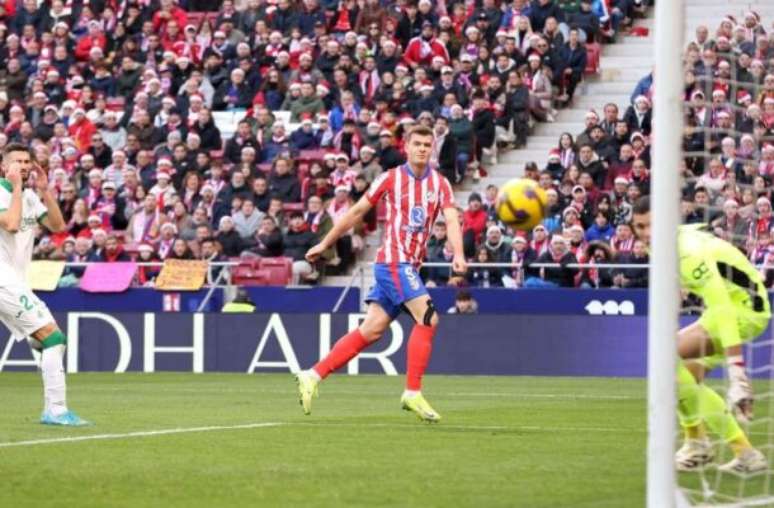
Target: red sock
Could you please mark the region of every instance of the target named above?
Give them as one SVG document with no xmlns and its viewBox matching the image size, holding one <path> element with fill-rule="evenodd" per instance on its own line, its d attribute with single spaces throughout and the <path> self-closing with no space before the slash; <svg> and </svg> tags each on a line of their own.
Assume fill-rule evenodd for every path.
<svg viewBox="0 0 774 508">
<path fill-rule="evenodd" d="M 343 366 L 370 344 L 362 335 L 359 329 L 355 329 L 338 340 L 328 355 L 314 366 L 313 368 L 323 380 L 330 374 Z"/>
<path fill-rule="evenodd" d="M 432 340 L 435 333 L 435 327 L 416 324 L 413 328 L 408 341 L 407 350 L 407 365 L 406 390 L 420 391 L 422 377 L 428 365 L 432 349 Z"/>
</svg>

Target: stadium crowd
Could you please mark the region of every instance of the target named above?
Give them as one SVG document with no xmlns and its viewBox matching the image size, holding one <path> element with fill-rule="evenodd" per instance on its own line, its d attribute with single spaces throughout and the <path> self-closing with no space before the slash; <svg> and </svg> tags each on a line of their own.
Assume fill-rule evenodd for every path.
<svg viewBox="0 0 774 508">
<path fill-rule="evenodd" d="M 634 238 L 630 222 L 634 200 L 649 193 L 653 81 L 653 72 L 642 78 L 631 96 L 631 104 L 622 112 L 615 103 L 602 104 L 586 113 L 584 132 L 562 134 L 543 169 L 529 163 L 525 169 L 526 177 L 535 179 L 546 190 L 550 204 L 549 216 L 528 235 L 505 236 L 492 211 L 497 189 L 488 187 L 484 196 L 472 194 L 464 218 L 467 254 L 474 260 L 523 263 L 525 270 L 474 268 L 468 282 L 476 285 L 552 287 L 646 287 L 647 270 L 636 267 L 605 268 L 604 264 L 629 265 L 648 263 L 646 248 Z M 774 266 L 772 195 L 774 172 L 774 25 L 767 30 L 757 13 L 748 11 L 741 20 L 728 15 L 715 27 L 700 26 L 685 50 L 685 98 L 684 163 L 679 170 L 683 177 L 682 209 L 683 223 L 708 223 L 717 235 L 733 243 L 759 265 Z M 578 262 L 596 265 L 582 270 L 565 266 L 540 270 L 533 263 L 558 263 L 566 265 Z M 448 251 L 440 240 L 430 252 L 430 260 L 448 259 Z M 428 274 L 438 284 L 449 283 L 448 271 L 434 269 Z M 774 270 L 763 268 L 769 288 L 774 284 Z M 442 226 L 434 236 L 443 240 Z M 452 277 L 453 284 L 464 283 Z"/>
<path fill-rule="evenodd" d="M 0 5 L 0 148 L 12 140 L 29 144 L 59 198 L 69 229 L 61 235 L 41 232 L 35 251 L 36 259 L 63 259 L 76 262 L 129 260 L 264 258 L 284 256 L 293 260 L 293 283 L 315 283 L 322 274 L 346 271 L 378 224 L 378 210 L 339 242 L 316 267 L 304 262 L 304 254 L 366 190 L 378 173 L 404 162 L 402 133 L 416 122 L 431 126 L 436 134 L 432 162 L 454 183 L 486 176 L 486 164 L 496 158 L 497 148 L 523 146 L 532 122 L 553 121 L 557 109 L 569 104 L 587 66 L 587 45 L 609 42 L 648 6 L 642 0 L 420 1 L 339 0 L 254 0 L 211 2 L 192 0 L 4 0 Z M 466 215 L 468 255 L 479 260 L 487 256 L 480 248 L 499 243 L 493 230 L 483 233 L 474 199 Z M 573 161 L 579 140 L 570 140 L 550 169 L 552 179 L 571 180 L 561 165 Z M 592 189 L 603 188 L 604 180 L 595 171 L 592 182 L 579 175 L 577 180 Z M 142 269 L 137 283 L 152 284 L 156 270 Z M 589 212 L 578 201 L 579 219 L 574 223 L 587 224 Z M 589 163 L 581 147 L 576 165 L 584 171 Z M 69 283 L 76 283 L 82 268 L 68 269 Z M 646 150 L 646 130 L 635 152 Z M 485 211 L 493 194 L 478 199 Z M 471 284 L 483 283 L 475 272 Z"/>
</svg>

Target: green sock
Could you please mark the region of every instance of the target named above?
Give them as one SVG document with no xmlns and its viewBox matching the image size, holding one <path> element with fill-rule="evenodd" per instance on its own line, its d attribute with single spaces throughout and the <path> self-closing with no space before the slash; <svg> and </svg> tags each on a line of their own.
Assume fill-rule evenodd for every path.
<svg viewBox="0 0 774 508">
<path fill-rule="evenodd" d="M 699 396 L 700 391 L 699 386 L 692 374 L 687 369 L 681 361 L 678 367 L 677 379 L 678 383 L 678 414 L 680 425 L 684 430 L 689 428 L 698 426 L 702 423 L 702 419 L 700 415 Z"/>
<path fill-rule="evenodd" d="M 66 345 L 67 340 L 65 335 L 61 331 L 57 329 L 42 341 L 41 341 L 43 349 L 46 349 L 58 345 Z"/>
<path fill-rule="evenodd" d="M 722 438 L 724 442 L 732 442 L 745 435 L 734 417 L 728 410 L 725 402 L 719 394 L 704 384 L 700 385 L 699 401 L 700 413 L 710 430 Z"/>
</svg>

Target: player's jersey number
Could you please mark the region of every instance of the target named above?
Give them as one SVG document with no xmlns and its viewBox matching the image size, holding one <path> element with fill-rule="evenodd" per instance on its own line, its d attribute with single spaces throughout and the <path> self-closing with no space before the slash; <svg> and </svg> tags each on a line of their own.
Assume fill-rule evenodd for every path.
<svg viewBox="0 0 774 508">
<path fill-rule="evenodd" d="M 692 277 L 697 281 L 699 281 L 705 277 L 709 273 L 709 269 L 706 263 L 704 261 L 692 270 Z"/>
</svg>

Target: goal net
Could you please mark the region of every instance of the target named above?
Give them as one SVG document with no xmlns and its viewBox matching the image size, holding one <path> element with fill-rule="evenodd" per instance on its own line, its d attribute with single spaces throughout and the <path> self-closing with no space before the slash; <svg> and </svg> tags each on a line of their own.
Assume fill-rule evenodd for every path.
<svg viewBox="0 0 774 508">
<path fill-rule="evenodd" d="M 658 235 L 674 234 L 675 223 L 664 217 L 665 199 L 676 194 L 662 190 L 670 184 L 659 181 L 658 171 L 669 165 L 669 136 L 681 138 L 678 224 L 707 223 L 713 233 L 736 246 L 759 268 L 769 291 L 774 281 L 774 219 L 772 212 L 774 173 L 774 1 L 684 0 L 657 5 L 656 34 L 656 79 L 652 144 L 654 148 L 652 201 L 654 221 L 654 250 L 658 249 Z M 718 434 L 708 431 L 715 459 L 693 472 L 677 472 L 673 453 L 682 447 L 687 439 L 682 428 L 658 421 L 657 395 L 659 367 L 649 370 L 649 415 L 648 506 L 665 506 L 657 491 L 675 483 L 677 496 L 669 501 L 669 506 L 774 506 L 772 483 L 774 444 L 774 337 L 769 326 L 763 335 L 743 346 L 745 366 L 755 392 L 754 418 L 749 422 L 736 418 L 753 446 L 765 455 L 769 466 L 754 473 L 730 472 L 717 467 L 735 459 L 731 447 Z M 658 284 L 659 258 L 654 255 L 651 291 L 651 316 L 649 341 L 658 340 L 653 321 L 676 311 L 665 302 L 662 309 L 654 309 L 653 303 L 662 300 L 670 286 L 668 281 Z M 683 43 L 673 45 L 673 58 L 677 58 L 677 48 L 681 47 L 682 67 L 677 88 L 674 63 L 666 60 L 668 40 L 677 36 L 670 31 L 670 21 L 661 24 L 671 13 L 685 30 L 676 30 Z M 729 383 L 724 361 L 703 380 L 704 384 L 726 399 Z M 679 326 L 687 325 L 701 313 L 703 302 L 689 299 L 683 301 Z M 669 120 L 668 104 L 659 104 L 659 100 L 668 101 L 671 92 L 681 94 L 682 118 L 675 122 Z M 658 446 L 659 433 L 666 430 L 676 435 L 667 452 Z M 650 344 L 649 362 L 659 359 L 659 345 Z M 662 237 L 662 246 L 675 243 Z"/>
</svg>

